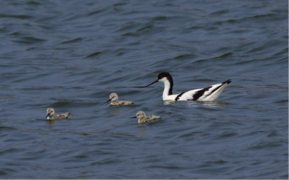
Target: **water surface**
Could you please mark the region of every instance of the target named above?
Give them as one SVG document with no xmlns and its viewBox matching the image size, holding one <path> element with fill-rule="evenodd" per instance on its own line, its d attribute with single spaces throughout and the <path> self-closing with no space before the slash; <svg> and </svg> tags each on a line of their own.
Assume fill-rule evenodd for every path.
<svg viewBox="0 0 289 180">
<path fill-rule="evenodd" d="M 288 2 L 283 0 L 275 1 L 264 0 L 260 1 L 178 1 L 174 0 L 122 1 L 118 0 L 100 1 L 63 1 L 8 0 L 0 2 L 0 142 L 0 178 L 183 178 L 240 178 L 269 178 L 288 179 Z M 133 88 L 149 84 L 156 80 L 159 73 L 164 71 L 170 72 L 174 79 L 174 94 L 192 89 L 206 87 L 229 79 L 233 81 L 224 91 L 217 102 L 206 103 L 200 102 L 178 102 L 170 105 L 164 104 L 162 98 L 163 83 L 158 83 L 148 88 Z M 136 105 L 127 107 L 111 107 L 104 103 L 112 92 L 116 92 L 123 99 L 134 101 Z M 54 107 L 57 112 L 71 112 L 73 117 L 69 120 L 45 121 L 47 107 Z M 137 120 L 132 118 L 141 109 L 149 115 L 153 114 L 162 116 L 161 120 L 142 125 L 137 125 Z"/>
</svg>

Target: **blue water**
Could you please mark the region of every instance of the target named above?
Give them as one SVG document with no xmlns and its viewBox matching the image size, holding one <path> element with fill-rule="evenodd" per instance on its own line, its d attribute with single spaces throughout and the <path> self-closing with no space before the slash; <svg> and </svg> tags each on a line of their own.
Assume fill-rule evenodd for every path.
<svg viewBox="0 0 289 180">
<path fill-rule="evenodd" d="M 0 179 L 13 178 L 142 178 L 188 178 L 225 179 L 232 178 L 247 179 L 288 179 L 288 2 L 284 0 L 274 1 L 264 0 L 252 1 L 222 0 L 218 1 L 152 0 L 145 1 L 119 0 L 100 1 L 12 0 L 0 1 Z M 232 83 L 228 85 L 216 102 L 178 102 L 174 104 L 165 104 L 162 100 L 163 83 L 158 83 L 146 88 L 133 88 L 137 86 L 144 86 L 156 80 L 159 73 L 164 71 L 169 72 L 174 78 L 174 93 L 210 86 L 232 78 Z M 58 113 L 70 111 L 73 116 L 70 120 L 46 121 L 45 116 L 47 107 L 53 107 Z M 134 101 L 135 106 L 123 107 L 111 107 L 105 103 L 113 91 L 122 99 Z M 163 119 L 140 126 L 132 117 L 140 110 L 145 111 L 147 115 L 159 115 Z"/>
</svg>

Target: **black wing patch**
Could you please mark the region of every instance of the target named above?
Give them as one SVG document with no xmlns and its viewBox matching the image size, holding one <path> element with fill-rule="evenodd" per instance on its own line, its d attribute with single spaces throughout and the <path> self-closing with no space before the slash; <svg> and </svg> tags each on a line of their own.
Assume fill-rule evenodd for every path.
<svg viewBox="0 0 289 180">
<path fill-rule="evenodd" d="M 201 90 L 200 90 L 193 95 L 193 100 L 197 100 L 206 92 L 204 91 L 208 91 L 212 86 L 205 88 Z"/>
<path fill-rule="evenodd" d="M 179 101 L 177 100 L 186 92 L 183 92 L 179 94 L 175 99 L 175 101 Z"/>
</svg>

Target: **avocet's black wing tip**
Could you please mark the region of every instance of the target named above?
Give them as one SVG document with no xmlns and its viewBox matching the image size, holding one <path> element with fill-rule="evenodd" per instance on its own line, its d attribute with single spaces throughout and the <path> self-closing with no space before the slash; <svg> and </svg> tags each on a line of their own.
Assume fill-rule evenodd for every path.
<svg viewBox="0 0 289 180">
<path fill-rule="evenodd" d="M 228 84 L 232 82 L 230 78 L 229 80 L 223 82 L 222 84 Z"/>
</svg>

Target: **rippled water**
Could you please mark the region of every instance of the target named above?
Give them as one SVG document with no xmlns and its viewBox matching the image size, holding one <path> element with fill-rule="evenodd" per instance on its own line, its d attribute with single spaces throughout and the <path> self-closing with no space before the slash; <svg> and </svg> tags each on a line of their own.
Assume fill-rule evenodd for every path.
<svg viewBox="0 0 289 180">
<path fill-rule="evenodd" d="M 222 0 L 218 1 L 153 0 L 143 1 L 121 0 L 99 1 L 14 0 L 5 0 L 0 2 L 0 137 L 0 178 L 196 178 L 288 178 L 288 8 L 287 0 L 273 1 L 269 0 L 251 1 Z M 217 102 L 208 103 L 196 102 L 178 102 L 167 106 L 162 100 L 163 83 L 159 83 L 144 89 L 132 87 L 146 85 L 156 80 L 158 73 L 165 71 L 170 72 L 175 80 L 174 93 L 204 87 L 232 78 L 232 83 L 225 89 Z M 120 99 L 133 100 L 138 105 L 126 107 L 111 107 L 104 103 L 112 92 L 119 93 Z M 142 125 L 137 125 L 137 120 L 130 118 L 140 110 L 162 116 L 161 120 Z M 54 107 L 57 112 L 72 112 L 72 120 L 45 121 L 47 107 Z"/>
</svg>

